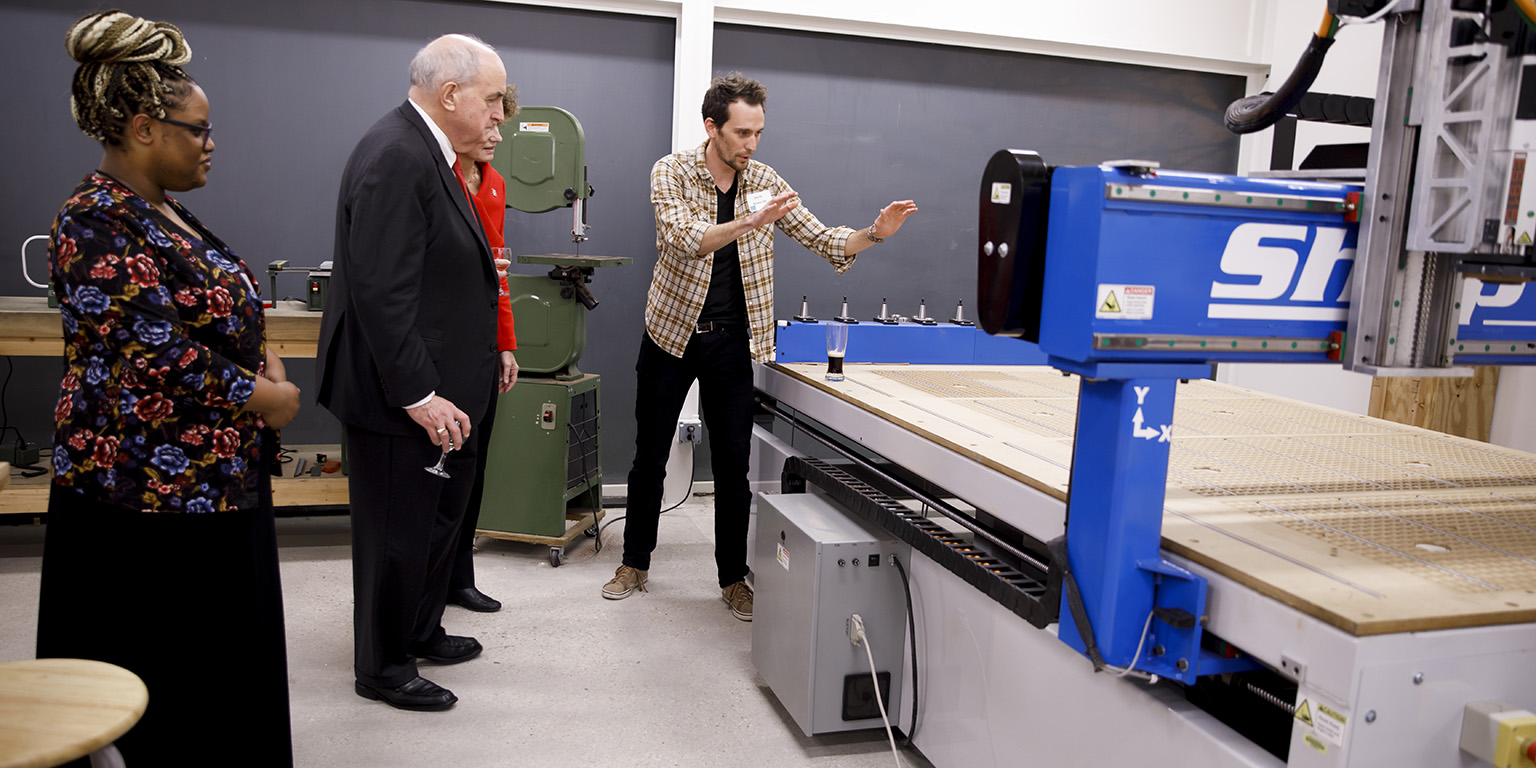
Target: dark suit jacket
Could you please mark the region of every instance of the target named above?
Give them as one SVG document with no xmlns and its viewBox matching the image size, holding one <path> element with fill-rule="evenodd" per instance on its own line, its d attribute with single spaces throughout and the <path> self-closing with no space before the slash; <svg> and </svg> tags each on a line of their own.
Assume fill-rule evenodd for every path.
<svg viewBox="0 0 1536 768">
<path fill-rule="evenodd" d="M 346 424 L 385 434 L 408 436 L 422 433 L 403 409 L 434 391 L 452 402 L 478 423 L 494 393 L 497 370 L 497 281 L 486 237 L 441 150 L 421 116 L 408 101 L 379 120 L 360 141 L 347 162 L 339 193 L 333 269 L 323 318 L 318 351 L 318 401 Z"/>
</svg>

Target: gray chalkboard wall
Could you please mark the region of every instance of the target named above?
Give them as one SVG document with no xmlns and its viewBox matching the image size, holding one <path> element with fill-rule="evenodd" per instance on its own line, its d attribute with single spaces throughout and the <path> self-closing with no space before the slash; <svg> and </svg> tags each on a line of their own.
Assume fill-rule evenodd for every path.
<svg viewBox="0 0 1536 768">
<path fill-rule="evenodd" d="M 633 365 L 655 249 L 647 172 L 669 145 L 674 27 L 670 20 L 490 3 L 395 0 L 268 0 L 246 3 L 187 0 L 139 0 L 128 11 L 181 25 L 195 51 L 189 70 L 210 94 L 217 149 L 210 185 L 181 198 L 259 271 L 279 257 L 306 267 L 330 257 L 337 185 L 348 152 L 370 124 L 405 98 L 407 61 L 425 40 L 445 32 L 472 31 L 499 49 L 526 103 L 565 106 L 583 121 L 592 184 L 588 253 L 631 256 L 635 265 L 600 271 L 592 287 L 603 304 L 592 316 L 582 369 L 604 374 L 605 481 L 623 483 L 633 452 Z M 739 69 L 769 85 L 768 127 L 757 157 L 779 169 L 825 223 L 865 226 L 890 199 L 913 197 L 923 209 L 894 240 L 869 252 L 843 277 L 785 237 L 779 236 L 778 317 L 794 315 L 800 295 L 809 294 L 814 312 L 828 316 L 845 293 L 858 316 L 874 315 L 883 295 L 900 314 L 914 314 L 919 298 L 928 298 L 930 313 L 948 318 L 957 299 L 974 297 L 976 201 L 980 173 L 991 152 L 1008 147 L 1035 149 L 1054 165 L 1082 164 L 1129 156 L 1161 160 L 1167 167 L 1228 173 L 1236 168 L 1237 142 L 1220 128 L 1220 111 L 1243 88 L 1241 78 L 1007 53 L 721 25 L 714 40 L 717 71 Z M 0 0 L 1 71 L 10 72 L 6 121 L 0 121 L 0 238 L 13 253 L 27 235 L 45 233 L 60 202 L 100 158 L 98 146 L 78 132 L 69 116 L 68 87 L 74 65 L 63 52 L 63 33 L 74 19 L 101 6 L 42 0 Z M 18 357 L 5 396 L 6 414 L 34 442 L 48 442 L 59 361 Z M 508 215 L 509 245 L 528 254 L 570 250 L 568 211 Z M 313 405 L 285 433 L 286 443 L 328 443 L 340 439 L 336 421 Z M 13 261 L 0 271 L 0 294 L 35 295 Z M 312 361 L 289 361 L 291 375 L 303 386 L 314 378 Z M 33 277 L 46 274 L 41 246 L 30 249 Z M 300 294 L 300 276 L 280 282 L 280 293 Z M 700 478 L 709 476 L 707 457 L 700 456 Z"/>
<path fill-rule="evenodd" d="M 978 203 L 981 173 L 993 152 L 1007 148 L 1036 150 L 1052 165 L 1081 165 L 1128 157 L 1157 160 L 1165 167 L 1208 172 L 1236 172 L 1238 141 L 1221 126 L 1224 105 L 1243 94 L 1241 78 L 1048 57 L 735 26 L 717 27 L 714 64 L 722 71 L 737 69 L 762 81 L 769 89 L 765 132 L 755 157 L 778 170 L 824 224 L 871 225 L 880 208 L 894 199 L 915 199 L 920 209 L 896 237 L 862 254 L 853 268 L 841 275 L 783 235 L 777 237 L 776 317 L 797 315 L 801 295 L 808 295 L 813 316 L 832 317 L 847 294 L 852 315 L 862 319 L 878 314 L 881 297 L 889 298 L 891 312 L 912 316 L 926 297 L 929 314 L 947 320 L 961 299 L 974 320 Z"/>
<path fill-rule="evenodd" d="M 180 198 L 259 273 L 275 258 L 310 267 L 332 256 L 337 188 L 346 157 L 367 127 L 406 98 L 408 61 L 419 47 L 439 33 L 472 32 L 499 49 L 524 103 L 565 106 L 584 122 L 590 177 L 599 194 L 591 201 L 588 252 L 632 256 L 638 265 L 653 260 L 654 226 L 648 200 L 649 166 L 670 148 L 673 23 L 666 19 L 546 9 L 492 2 L 424 2 L 413 0 L 267 0 L 255 1 L 136 0 L 121 6 L 136 14 L 180 25 L 194 50 L 187 69 L 209 93 L 217 147 L 209 185 Z M 0 26 L 12 41 L 0 49 L 0 71 L 13 72 L 0 139 L 0 234 L 10 259 L 0 271 L 0 294 L 41 295 L 25 283 L 14 260 L 23 237 L 46 232 L 59 205 L 100 159 L 99 145 L 79 133 L 69 113 L 69 82 L 75 66 L 63 51 L 63 34 L 75 18 L 105 5 L 8 0 L 0 1 Z M 605 389 L 609 476 L 622 483 L 633 441 L 633 366 L 649 266 L 607 269 L 592 286 L 603 303 L 593 317 L 592 334 L 582 368 L 612 374 Z M 59 377 L 57 359 L 18 358 L 5 398 L 9 419 L 33 441 L 48 442 Z M 509 213 L 508 244 L 527 253 L 569 252 L 570 215 L 564 210 L 533 216 Z M 284 431 L 285 444 L 339 442 L 339 424 L 310 400 L 297 422 Z M 289 374 L 312 399 L 313 361 L 289 361 Z M 47 277 L 41 242 L 29 249 L 32 275 Z M 302 297 L 302 275 L 281 277 L 279 293 Z"/>
</svg>

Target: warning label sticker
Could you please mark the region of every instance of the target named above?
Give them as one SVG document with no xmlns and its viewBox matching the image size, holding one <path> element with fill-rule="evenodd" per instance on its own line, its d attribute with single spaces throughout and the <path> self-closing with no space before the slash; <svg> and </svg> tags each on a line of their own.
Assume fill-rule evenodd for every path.
<svg viewBox="0 0 1536 768">
<path fill-rule="evenodd" d="M 993 182 L 991 192 L 991 202 L 995 204 L 1007 205 L 1011 199 L 1011 184 L 1002 182 Z"/>
<path fill-rule="evenodd" d="M 1328 746 L 1309 733 L 1304 736 L 1304 742 L 1320 753 L 1326 754 Z"/>
<path fill-rule="evenodd" d="M 1314 718 L 1314 724 L 1315 732 L 1336 746 L 1342 746 L 1346 721 L 1346 715 L 1325 705 L 1320 702 L 1316 707 L 1316 714 Z"/>
<path fill-rule="evenodd" d="M 1155 287 L 1142 285 L 1098 284 L 1098 290 L 1095 316 L 1099 319 L 1130 320 L 1143 320 L 1152 319 L 1155 294 Z"/>
<path fill-rule="evenodd" d="M 789 558 L 788 553 L 784 546 L 781 543 L 776 545 L 777 547 L 776 559 L 786 571 L 789 570 Z"/>
<path fill-rule="evenodd" d="M 1299 720 L 1305 725 L 1310 726 L 1314 725 L 1309 700 L 1303 699 L 1296 711 L 1295 718 Z"/>
</svg>

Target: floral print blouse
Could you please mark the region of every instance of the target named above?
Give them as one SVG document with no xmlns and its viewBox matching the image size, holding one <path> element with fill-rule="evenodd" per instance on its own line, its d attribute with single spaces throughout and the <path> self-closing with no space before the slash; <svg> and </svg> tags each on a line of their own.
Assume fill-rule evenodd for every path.
<svg viewBox="0 0 1536 768">
<path fill-rule="evenodd" d="M 257 414 L 239 410 L 254 393 L 254 376 L 265 371 L 265 317 L 253 277 L 239 257 L 176 201 L 168 202 L 197 234 L 188 234 L 124 185 L 99 172 L 84 179 L 57 215 L 50 240 L 51 279 L 59 301 L 65 345 L 63 381 L 56 409 L 53 448 L 53 493 L 74 492 L 101 503 L 144 512 L 210 513 L 257 507 L 261 420 Z"/>
</svg>

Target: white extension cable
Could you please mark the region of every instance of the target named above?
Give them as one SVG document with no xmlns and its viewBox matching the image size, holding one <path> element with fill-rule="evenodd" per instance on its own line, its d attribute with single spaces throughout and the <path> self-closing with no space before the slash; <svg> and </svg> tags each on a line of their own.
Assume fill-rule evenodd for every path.
<svg viewBox="0 0 1536 768">
<path fill-rule="evenodd" d="M 885 706 L 880 691 L 879 680 L 868 639 L 864 627 L 863 619 L 858 613 L 850 615 L 849 633 L 850 641 L 857 646 L 861 646 L 865 649 L 871 671 L 872 683 L 876 699 L 887 734 L 897 768 L 903 768 Z"/>
</svg>

